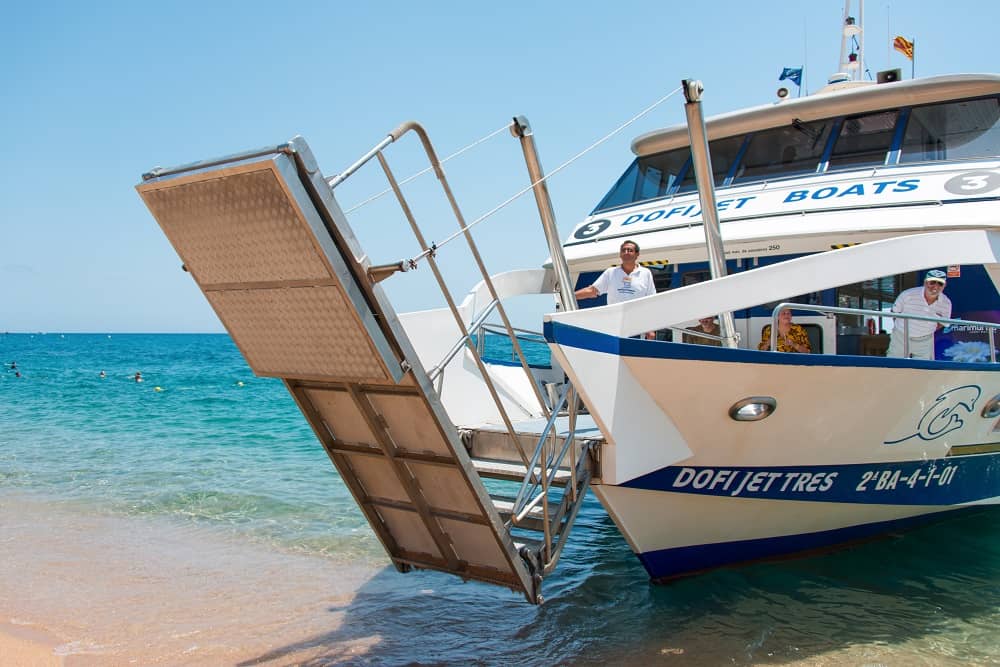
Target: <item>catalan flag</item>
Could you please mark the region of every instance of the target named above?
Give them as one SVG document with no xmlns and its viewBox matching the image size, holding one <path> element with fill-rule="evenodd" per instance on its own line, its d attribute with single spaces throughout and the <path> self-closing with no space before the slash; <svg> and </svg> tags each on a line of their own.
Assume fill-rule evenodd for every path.
<svg viewBox="0 0 1000 667">
<path fill-rule="evenodd" d="M 901 36 L 896 36 L 893 43 L 894 49 L 900 52 L 910 60 L 913 61 L 914 57 L 914 43 Z"/>
</svg>

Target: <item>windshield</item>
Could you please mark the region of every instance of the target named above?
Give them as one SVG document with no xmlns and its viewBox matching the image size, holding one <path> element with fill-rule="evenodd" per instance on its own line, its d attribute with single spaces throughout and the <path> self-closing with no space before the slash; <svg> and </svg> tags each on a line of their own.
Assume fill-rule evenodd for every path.
<svg viewBox="0 0 1000 667">
<path fill-rule="evenodd" d="M 716 186 L 757 182 L 864 166 L 980 158 L 1000 156 L 1000 95 L 911 107 L 903 107 L 806 122 L 796 119 L 786 126 L 766 129 L 746 135 L 724 137 L 711 141 L 709 147 Z M 593 211 L 595 213 L 693 190 L 696 182 L 687 146 L 681 148 L 637 158 Z"/>
</svg>

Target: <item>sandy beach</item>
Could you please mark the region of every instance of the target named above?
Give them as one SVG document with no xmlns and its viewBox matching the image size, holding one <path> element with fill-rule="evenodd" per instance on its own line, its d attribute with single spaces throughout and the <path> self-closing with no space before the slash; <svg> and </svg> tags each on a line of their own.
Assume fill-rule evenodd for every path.
<svg viewBox="0 0 1000 667">
<path fill-rule="evenodd" d="M 375 635 L 331 644 L 327 639 L 343 623 L 344 611 L 359 587 L 378 570 L 312 557 L 276 552 L 197 527 L 173 525 L 166 521 L 94 516 L 25 498 L 0 499 L 0 562 L 5 563 L 0 581 L 0 664 L 9 665 L 278 665 L 359 660 L 379 641 Z"/>
<path fill-rule="evenodd" d="M 849 598 L 850 587 L 843 584 L 812 590 L 805 604 L 793 602 L 784 589 L 771 587 L 726 593 L 707 576 L 692 584 L 693 590 L 723 603 L 725 609 L 704 610 L 685 601 L 684 588 L 649 588 L 620 574 L 594 573 L 583 588 L 553 586 L 551 600 L 541 608 L 532 608 L 513 594 L 477 584 L 462 584 L 434 573 L 397 574 L 389 567 L 278 551 L 220 531 L 161 518 L 104 516 L 32 497 L 4 495 L 0 500 L 0 666 L 193 665 L 480 664 L 711 664 L 862 665 L 993 665 L 994 608 L 969 602 L 960 605 L 938 592 L 937 618 L 927 617 L 919 629 L 898 609 L 915 601 L 866 586 L 863 598 L 878 611 L 881 625 Z M 641 633 L 623 637 L 607 620 L 622 606 L 651 614 L 650 598 L 669 596 L 666 625 L 650 621 Z M 753 574 L 753 570 L 735 570 L 718 576 L 733 583 Z M 796 620 L 786 618 L 788 604 L 797 605 Z M 568 644 L 565 633 L 577 625 L 581 628 Z M 972 581 L 959 570 L 959 587 Z M 592 639 L 617 636 L 617 644 Z M 737 627 L 728 637 L 722 628 Z"/>
</svg>

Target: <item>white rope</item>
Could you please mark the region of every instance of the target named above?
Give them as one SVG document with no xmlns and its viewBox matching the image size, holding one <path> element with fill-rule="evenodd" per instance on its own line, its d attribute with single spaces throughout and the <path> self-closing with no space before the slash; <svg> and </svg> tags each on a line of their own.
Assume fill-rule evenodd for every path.
<svg viewBox="0 0 1000 667">
<path fill-rule="evenodd" d="M 481 143 L 487 141 L 501 132 L 510 128 L 514 124 L 511 122 L 499 128 L 439 161 L 439 164 L 443 164 L 467 151 Z M 374 195 L 345 211 L 346 215 L 374 201 L 391 192 L 392 188 L 390 187 Z M 432 170 L 433 164 L 399 182 L 400 187 L 401 186 Z"/>
<path fill-rule="evenodd" d="M 408 261 L 409 266 L 414 268 L 419 260 L 435 253 L 437 249 L 452 241 L 470 229 L 498 212 L 539 184 L 547 180 L 587 153 L 608 140 L 647 114 L 680 91 L 682 87 L 678 87 L 643 110 L 602 138 L 592 144 L 538 180 L 515 194 L 472 222 L 463 227 L 440 243 L 434 244 L 429 248 Z"/>
</svg>

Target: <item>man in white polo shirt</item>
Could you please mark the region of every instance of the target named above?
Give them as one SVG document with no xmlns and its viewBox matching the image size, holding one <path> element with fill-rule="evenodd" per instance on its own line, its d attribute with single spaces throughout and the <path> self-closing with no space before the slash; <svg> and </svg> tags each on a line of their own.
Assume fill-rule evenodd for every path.
<svg viewBox="0 0 1000 667">
<path fill-rule="evenodd" d="M 637 298 L 656 294 L 656 290 L 652 273 L 648 268 L 638 265 L 639 247 L 635 241 L 627 240 L 621 244 L 619 254 L 621 262 L 620 266 L 611 267 L 605 270 L 591 286 L 579 289 L 574 293 L 577 299 L 594 298 L 602 294 L 607 294 L 607 304 L 614 304 Z M 648 332 L 646 338 L 655 339 L 655 332 Z"/>
<path fill-rule="evenodd" d="M 892 308 L 892 312 L 944 318 L 951 318 L 952 304 L 950 300 L 943 292 L 946 282 L 946 272 L 937 269 L 926 272 L 924 285 L 904 290 L 897 298 Z M 904 357 L 904 328 L 908 327 L 908 357 L 913 358 L 934 360 L 934 336 L 937 329 L 944 326 L 934 322 L 913 319 L 906 321 L 896 318 L 893 329 L 887 356 L 892 357 Z"/>
</svg>

